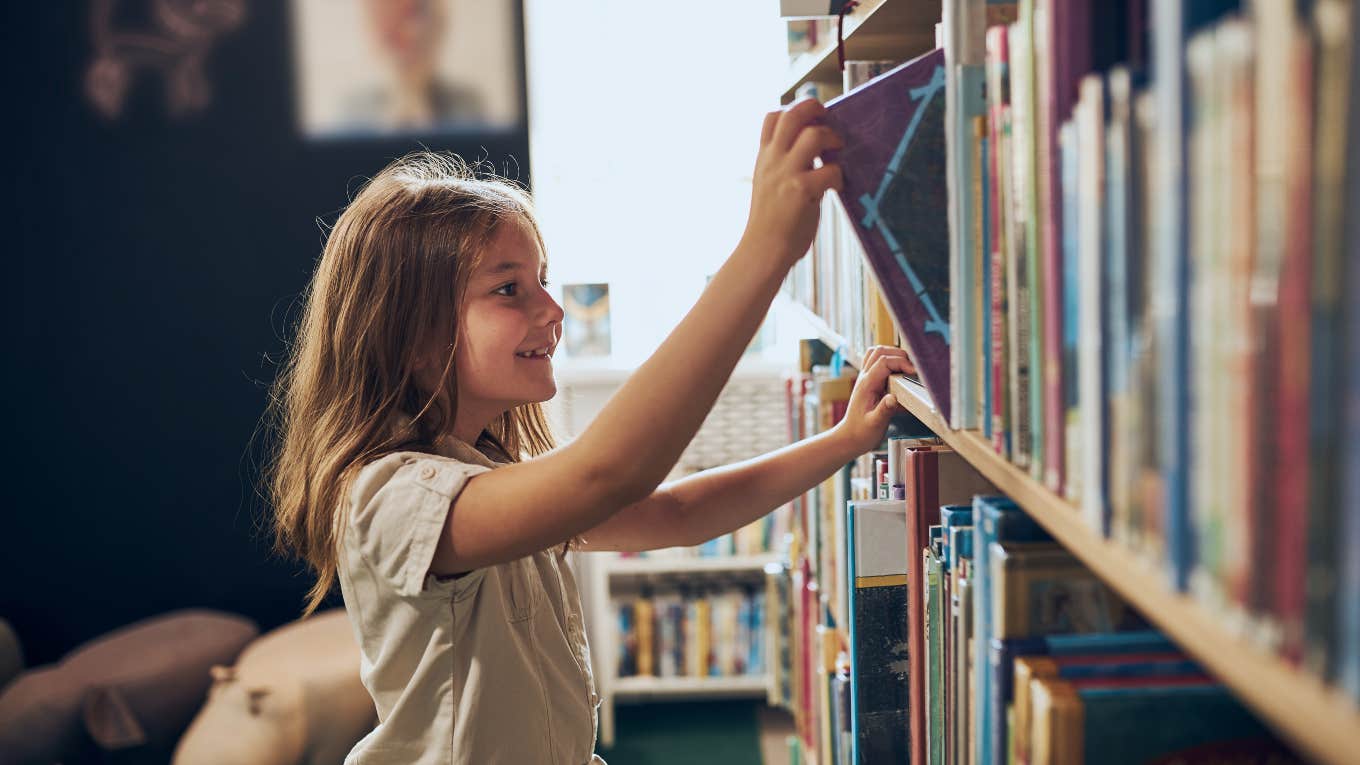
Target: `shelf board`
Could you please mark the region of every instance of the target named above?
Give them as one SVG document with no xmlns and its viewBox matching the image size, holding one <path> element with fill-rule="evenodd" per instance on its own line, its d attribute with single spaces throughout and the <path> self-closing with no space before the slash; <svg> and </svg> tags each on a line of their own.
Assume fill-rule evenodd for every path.
<svg viewBox="0 0 1360 765">
<path fill-rule="evenodd" d="M 1184 594 L 1172 591 L 1167 575 L 1121 545 L 1099 535 L 1086 524 L 1077 508 L 1050 491 L 1026 472 L 1007 461 L 977 432 L 950 430 L 934 408 L 924 387 L 903 377 L 893 377 L 890 386 L 900 402 L 1010 498 L 1027 511 L 1064 546 L 1231 689 L 1270 726 L 1310 758 L 1338 765 L 1353 759 L 1360 750 L 1360 709 L 1339 691 L 1242 638 L 1228 628 L 1223 618 Z"/>
<path fill-rule="evenodd" d="M 660 574 L 683 573 L 761 572 L 768 564 L 776 561 L 779 557 L 774 554 L 698 557 L 624 558 L 617 558 L 610 560 L 606 568 L 609 576 L 639 576 Z"/>
<path fill-rule="evenodd" d="M 867 0 L 845 17 L 843 32 L 846 58 L 850 60 L 865 59 L 893 59 L 906 61 L 934 48 L 934 24 L 941 19 L 941 3 L 937 0 Z M 828 40 L 819 42 L 813 50 L 799 54 L 791 59 L 787 71 L 782 102 L 790 102 L 799 86 L 806 81 L 840 82 L 836 52 L 834 26 Z"/>
<path fill-rule="evenodd" d="M 843 348 L 847 351 L 843 361 L 858 369 L 865 349 L 851 347 L 850 343 L 845 337 L 834 331 L 826 321 L 807 306 L 791 299 L 790 303 L 798 314 L 805 320 L 817 338 L 834 351 Z"/>
<path fill-rule="evenodd" d="M 616 700 L 680 700 L 702 698 L 764 697 L 768 689 L 769 678 L 764 675 L 729 677 L 649 677 L 633 676 L 614 679 L 611 691 Z"/>
</svg>

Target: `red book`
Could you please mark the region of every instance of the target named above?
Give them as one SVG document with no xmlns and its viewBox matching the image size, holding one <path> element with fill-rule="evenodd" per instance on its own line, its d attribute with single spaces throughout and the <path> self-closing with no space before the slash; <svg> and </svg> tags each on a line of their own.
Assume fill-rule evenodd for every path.
<svg viewBox="0 0 1360 765">
<path fill-rule="evenodd" d="M 1283 655 L 1295 663 L 1302 659 L 1305 604 L 1310 455 L 1309 451 L 1310 383 L 1312 235 L 1311 220 L 1311 58 L 1307 45 L 1296 41 L 1291 62 L 1291 119 L 1285 122 L 1297 126 L 1297 134 L 1290 136 L 1284 174 L 1285 194 L 1285 242 L 1279 289 L 1279 394 L 1276 465 L 1277 489 L 1274 570 L 1275 609 L 1283 628 Z"/>
<path fill-rule="evenodd" d="M 922 550 L 928 545 L 930 526 L 940 524 L 940 506 L 955 504 L 970 504 L 974 495 L 997 493 L 997 489 L 961 456 L 945 447 L 924 447 L 908 450 L 906 458 L 907 545 L 909 698 L 910 742 L 913 762 L 922 763 L 926 761 L 927 730 L 925 721 L 924 606 L 920 584 L 923 580 Z"/>
<path fill-rule="evenodd" d="M 1007 230 L 1003 202 L 1002 183 L 1004 179 L 1002 156 L 1005 106 L 1009 97 L 1005 83 L 1008 63 L 1008 35 L 1006 26 L 995 26 L 986 31 L 989 114 L 989 183 L 991 236 L 990 270 L 991 290 L 991 362 L 990 378 L 992 410 L 988 415 L 992 418 L 993 447 L 1000 454 L 1009 458 L 1009 426 L 1005 405 L 1009 394 L 1005 376 L 1007 370 L 1005 268 Z"/>
</svg>

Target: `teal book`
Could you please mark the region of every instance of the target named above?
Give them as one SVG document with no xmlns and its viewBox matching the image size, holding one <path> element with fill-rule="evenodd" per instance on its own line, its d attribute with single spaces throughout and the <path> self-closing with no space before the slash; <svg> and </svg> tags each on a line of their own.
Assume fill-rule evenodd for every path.
<svg viewBox="0 0 1360 765">
<path fill-rule="evenodd" d="M 909 753 L 909 711 L 908 642 L 906 613 L 908 597 L 906 533 L 907 521 L 905 503 L 898 501 L 871 500 L 846 503 L 846 554 L 849 584 L 849 616 L 852 763 L 899 762 Z"/>
<path fill-rule="evenodd" d="M 980 734 L 990 730 L 990 706 L 983 701 L 991 698 L 991 676 L 986 670 L 989 664 L 989 649 L 992 637 L 993 585 L 990 574 L 989 550 L 992 543 L 999 541 L 1030 542 L 1051 541 L 1052 537 L 1009 498 L 997 496 L 979 496 L 974 499 L 973 555 L 971 584 L 973 613 L 972 660 L 974 667 L 972 691 L 973 729 L 979 733 L 977 737 L 978 763 L 995 763 L 988 737 Z"/>
<path fill-rule="evenodd" d="M 1151 762 L 1174 763 L 1267 763 L 1296 761 L 1236 699 L 1227 689 L 1199 675 L 1167 677 L 1134 677 L 1067 680 L 1043 677 L 1031 681 L 1030 689 L 1034 715 L 1032 748 L 1033 762 L 1098 762 L 1104 765 L 1144 765 Z"/>
<path fill-rule="evenodd" d="M 922 586 L 924 613 L 926 668 L 926 748 L 927 762 L 931 765 L 940 765 L 944 764 L 944 636 L 943 621 L 946 611 L 942 608 L 943 592 L 943 563 L 940 555 L 942 546 L 937 542 L 922 550 L 924 579 Z M 932 539 L 936 538 L 940 527 L 931 527 Z"/>
</svg>

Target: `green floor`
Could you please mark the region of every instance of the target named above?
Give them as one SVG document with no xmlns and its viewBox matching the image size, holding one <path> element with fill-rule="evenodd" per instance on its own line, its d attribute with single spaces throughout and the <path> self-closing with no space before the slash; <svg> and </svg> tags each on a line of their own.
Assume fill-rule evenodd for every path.
<svg viewBox="0 0 1360 765">
<path fill-rule="evenodd" d="M 704 702 L 621 705 L 616 708 L 616 741 L 614 747 L 598 751 L 612 765 L 689 765 L 701 761 L 706 765 L 759 765 L 761 760 L 755 702 L 747 701 Z"/>
</svg>

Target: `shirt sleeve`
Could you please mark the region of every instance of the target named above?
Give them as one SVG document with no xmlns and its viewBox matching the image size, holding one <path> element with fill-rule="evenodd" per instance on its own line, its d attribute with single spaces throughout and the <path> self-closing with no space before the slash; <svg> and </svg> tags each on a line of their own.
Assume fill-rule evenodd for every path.
<svg viewBox="0 0 1360 765">
<path fill-rule="evenodd" d="M 385 457 L 364 467 L 357 478 L 351 494 L 350 541 L 375 575 L 403 597 L 448 594 L 460 580 L 439 580 L 429 577 L 433 592 L 426 586 L 427 573 L 452 503 L 473 476 L 486 472 L 489 468 L 431 455 L 400 453 Z"/>
</svg>

